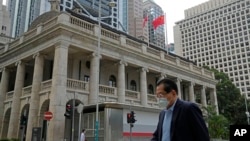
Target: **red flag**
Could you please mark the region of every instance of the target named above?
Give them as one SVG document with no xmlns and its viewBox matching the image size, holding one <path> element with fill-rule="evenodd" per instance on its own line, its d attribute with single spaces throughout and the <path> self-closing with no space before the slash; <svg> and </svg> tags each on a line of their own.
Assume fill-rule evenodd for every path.
<svg viewBox="0 0 250 141">
<path fill-rule="evenodd" d="M 143 29 L 145 27 L 146 23 L 148 20 L 148 16 L 146 16 L 143 21 Z"/>
<path fill-rule="evenodd" d="M 162 15 L 158 17 L 154 20 L 153 21 L 152 23 L 154 28 L 155 29 L 159 26 L 163 24 L 164 24 L 164 15 Z"/>
</svg>

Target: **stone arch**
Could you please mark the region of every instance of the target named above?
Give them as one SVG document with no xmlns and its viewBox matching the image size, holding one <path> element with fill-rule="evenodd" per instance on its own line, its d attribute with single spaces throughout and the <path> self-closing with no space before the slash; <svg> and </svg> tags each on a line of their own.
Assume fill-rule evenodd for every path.
<svg viewBox="0 0 250 141">
<path fill-rule="evenodd" d="M 46 99 L 41 105 L 39 112 L 39 116 L 38 121 L 39 119 L 39 125 L 42 129 L 42 136 L 41 134 L 42 140 L 46 140 L 47 128 L 47 124 L 48 124 L 47 120 L 44 120 L 44 112 L 49 111 L 49 107 L 50 99 Z"/>
<path fill-rule="evenodd" d="M 19 123 L 18 128 L 19 126 L 18 138 L 22 139 L 20 140 L 24 139 L 24 137 L 26 134 L 28 120 L 29 110 L 30 104 L 26 103 L 28 104 L 26 104 L 22 107 L 21 112 L 18 118 L 19 119 Z"/>
<path fill-rule="evenodd" d="M 73 117 L 72 117 L 69 119 L 65 117 L 65 128 L 64 133 L 65 137 L 64 138 L 70 141 L 72 128 L 73 126 L 71 126 Z M 77 110 L 77 108 L 75 108 L 74 112 L 74 135 L 73 135 L 75 140 L 79 140 L 76 138 L 78 138 L 79 126 L 79 121 L 80 115 Z M 75 107 L 77 107 L 80 103 L 84 105 L 83 101 L 82 103 L 81 100 L 77 99 L 75 99 L 75 100 Z M 73 105 L 73 99 L 68 100 L 65 104 L 65 110 L 64 112 L 66 111 L 66 105 L 68 104 Z M 64 113 L 63 114 L 62 112 L 62 116 L 65 116 L 63 115 Z"/>
<path fill-rule="evenodd" d="M 8 129 L 9 125 L 9 121 L 11 112 L 11 108 L 8 108 L 5 113 L 4 115 L 3 124 L 2 131 L 1 135 L 3 135 L 0 137 L 4 138 L 7 138 Z"/>
</svg>

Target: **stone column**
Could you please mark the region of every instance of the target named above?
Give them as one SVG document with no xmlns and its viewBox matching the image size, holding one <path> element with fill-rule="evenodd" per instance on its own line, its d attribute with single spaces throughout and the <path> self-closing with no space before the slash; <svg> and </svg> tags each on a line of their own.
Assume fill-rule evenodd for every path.
<svg viewBox="0 0 250 141">
<path fill-rule="evenodd" d="M 67 75 L 68 55 L 68 50 L 69 46 L 67 42 L 61 42 L 56 44 L 55 43 L 55 48 L 54 61 L 53 70 L 52 83 L 50 100 L 49 109 L 53 114 L 53 118 L 50 120 L 48 128 L 48 137 L 47 141 L 62 141 L 64 138 L 65 118 L 63 115 L 65 111 L 65 107 L 67 99 L 66 93 Z"/>
<path fill-rule="evenodd" d="M 202 86 L 201 93 L 201 103 L 203 107 L 207 107 L 206 93 L 205 91 L 206 87 L 204 86 Z"/>
<path fill-rule="evenodd" d="M 99 96 L 97 99 L 97 97 L 99 94 L 99 83 L 100 67 L 100 62 L 101 56 L 98 57 L 97 53 L 93 53 L 92 56 L 91 61 L 90 65 L 91 63 L 90 70 L 90 80 L 89 84 L 90 89 L 89 100 L 89 104 L 96 104 L 99 100 Z"/>
<path fill-rule="evenodd" d="M 4 68 L 0 71 L 2 71 L 2 74 L 0 86 L 0 114 L 1 112 L 0 117 L 0 139 L 2 136 L 2 130 L 5 130 L 1 128 L 3 128 L 4 121 L 3 123 L 5 113 L 4 112 L 4 102 L 6 94 L 8 89 L 9 79 L 9 70 L 5 68 Z"/>
<path fill-rule="evenodd" d="M 123 61 L 120 61 L 118 67 L 118 79 L 117 88 L 118 102 L 121 103 L 125 103 L 125 66 L 127 66 L 127 63 Z"/>
<path fill-rule="evenodd" d="M 42 82 L 43 74 L 44 60 L 43 56 L 38 53 L 34 55 L 33 58 L 35 58 L 34 71 L 32 85 L 31 94 L 30 105 L 28 118 L 27 131 L 32 131 L 33 126 L 34 127 L 38 127 L 38 119 L 39 115 L 38 114 L 40 109 L 39 108 L 39 103 L 40 99 L 39 95 L 41 83 Z M 27 132 L 26 137 L 26 141 L 30 141 L 31 140 L 32 132 Z"/>
<path fill-rule="evenodd" d="M 158 80 L 164 79 L 162 78 L 166 78 L 166 74 L 165 73 L 161 73 L 160 75 L 160 79 Z"/>
<path fill-rule="evenodd" d="M 142 68 L 140 72 L 140 97 L 142 106 L 147 106 L 147 98 L 148 100 L 147 94 L 148 96 L 147 89 L 147 75 L 148 69 L 146 68 Z"/>
<path fill-rule="evenodd" d="M 18 137 L 18 133 L 19 129 L 17 128 L 19 124 L 20 114 L 20 98 L 22 94 L 22 89 L 24 85 L 25 67 L 25 63 L 21 61 L 20 61 L 16 63 L 17 67 L 16 77 L 15 82 L 14 91 L 11 108 L 10 120 L 9 125 L 7 137 L 10 138 L 16 138 Z"/>
<path fill-rule="evenodd" d="M 215 88 L 212 88 L 210 91 L 210 97 L 212 105 L 215 106 L 216 109 L 215 109 L 218 115 L 219 113 L 218 107 L 217 96 Z"/>
<path fill-rule="evenodd" d="M 189 101 L 194 102 L 195 102 L 194 91 L 194 87 L 195 83 L 194 82 L 190 82 L 189 87 Z"/>
<path fill-rule="evenodd" d="M 176 82 L 178 89 L 178 95 L 179 99 L 182 99 L 181 84 L 180 83 L 182 80 L 179 78 L 177 78 Z"/>
</svg>

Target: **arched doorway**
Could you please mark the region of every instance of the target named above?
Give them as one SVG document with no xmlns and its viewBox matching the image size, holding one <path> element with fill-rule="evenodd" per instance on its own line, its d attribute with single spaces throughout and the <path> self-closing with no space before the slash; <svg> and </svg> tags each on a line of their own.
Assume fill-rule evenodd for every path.
<svg viewBox="0 0 250 141">
<path fill-rule="evenodd" d="M 74 140 L 78 140 L 79 134 L 79 125 L 80 127 L 80 132 L 83 126 L 79 124 L 80 114 L 78 112 L 76 107 L 81 103 L 83 104 L 80 100 L 76 99 L 75 98 L 75 103 L 74 100 L 72 99 L 68 101 L 65 105 L 65 114 L 66 112 L 67 107 L 71 107 L 71 109 L 69 113 L 70 115 L 70 117 L 66 117 L 65 115 L 65 128 L 64 132 L 65 137 L 64 137 L 67 141 L 71 141 L 71 140 L 73 136 Z M 75 106 L 73 106 L 73 104 L 74 102 L 75 104 Z M 71 106 L 66 106 L 69 105 Z M 74 115 L 73 113 L 74 111 Z M 76 108 L 73 108 L 74 107 Z M 82 118 L 81 119 L 82 121 Z"/>
<path fill-rule="evenodd" d="M 42 127 L 42 140 L 45 141 L 46 141 L 47 129 L 47 124 L 48 124 L 47 120 L 44 120 L 43 116 L 44 118 L 44 112 L 48 111 L 49 110 L 49 106 L 50 100 L 48 99 L 44 101 L 41 107 L 39 117 L 39 123 L 40 125 L 38 126 Z"/>
<path fill-rule="evenodd" d="M 3 124 L 2 133 L 2 138 L 7 138 L 8 129 L 9 125 L 10 114 L 11 112 L 11 108 L 9 108 L 6 112 L 4 116 Z"/>
<path fill-rule="evenodd" d="M 19 126 L 20 124 L 18 139 L 19 137 L 21 141 L 25 141 L 26 132 L 27 128 L 28 119 L 29 111 L 29 106 L 31 105 L 27 104 L 22 108 L 22 110 L 19 118 L 20 120 L 20 122 Z"/>
</svg>

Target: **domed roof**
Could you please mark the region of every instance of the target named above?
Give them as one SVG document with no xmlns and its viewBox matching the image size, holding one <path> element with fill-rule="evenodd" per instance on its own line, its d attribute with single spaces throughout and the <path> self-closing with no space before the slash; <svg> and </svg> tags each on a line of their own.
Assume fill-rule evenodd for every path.
<svg viewBox="0 0 250 141">
<path fill-rule="evenodd" d="M 31 24 L 29 28 L 29 30 L 31 30 L 37 27 L 39 24 L 44 23 L 53 18 L 59 15 L 60 13 L 60 12 L 53 10 L 51 11 L 45 12 L 45 13 L 37 17 Z"/>
</svg>

